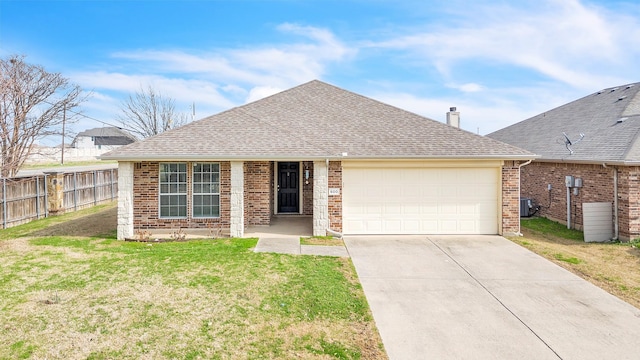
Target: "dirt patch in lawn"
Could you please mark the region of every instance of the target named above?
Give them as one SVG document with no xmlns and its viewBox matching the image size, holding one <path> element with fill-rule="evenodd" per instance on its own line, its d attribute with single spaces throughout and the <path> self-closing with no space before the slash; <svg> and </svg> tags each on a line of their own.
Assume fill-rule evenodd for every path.
<svg viewBox="0 0 640 360">
<path fill-rule="evenodd" d="M 117 207 L 112 207 L 105 210 L 61 223 L 31 233 L 30 236 L 40 237 L 41 236 L 69 236 L 90 237 L 99 236 L 112 233 L 117 227 Z"/>
<path fill-rule="evenodd" d="M 341 238 L 329 237 L 302 237 L 300 240 L 301 245 L 312 245 L 333 246 L 344 246 L 344 242 Z"/>
<path fill-rule="evenodd" d="M 523 237 L 511 238 L 511 240 L 546 258 L 638 308 L 640 308 L 640 270 L 640 249 L 624 244 L 610 243 L 612 244 L 586 243 L 582 241 L 566 239 L 549 234 L 522 228 Z"/>
</svg>

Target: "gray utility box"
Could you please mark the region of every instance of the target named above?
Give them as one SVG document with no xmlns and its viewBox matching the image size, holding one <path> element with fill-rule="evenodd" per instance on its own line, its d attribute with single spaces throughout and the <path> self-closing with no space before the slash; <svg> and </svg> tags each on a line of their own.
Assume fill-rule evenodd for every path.
<svg viewBox="0 0 640 360">
<path fill-rule="evenodd" d="M 532 215 L 533 211 L 533 204 L 531 199 L 529 198 L 521 198 L 520 201 L 520 216 L 523 217 L 529 217 Z"/>
</svg>

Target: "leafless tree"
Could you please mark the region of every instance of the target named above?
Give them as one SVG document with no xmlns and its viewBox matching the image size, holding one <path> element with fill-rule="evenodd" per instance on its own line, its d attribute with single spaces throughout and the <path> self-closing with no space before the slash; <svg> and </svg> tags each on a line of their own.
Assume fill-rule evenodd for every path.
<svg viewBox="0 0 640 360">
<path fill-rule="evenodd" d="M 33 148 L 35 141 L 42 137 L 59 133 L 65 111 L 76 108 L 83 100 L 81 87 L 71 83 L 59 73 L 50 73 L 41 66 L 28 63 L 24 61 L 24 56 L 12 55 L 6 58 L 0 58 L 0 119 L 1 169 L 0 173 L 2 177 L 11 177 L 15 175 L 29 155 Z M 73 117 L 69 116 L 65 121 L 72 121 Z"/>
<path fill-rule="evenodd" d="M 186 124 L 188 120 L 188 115 L 184 113 L 180 113 L 175 110 L 175 103 L 174 99 L 164 96 L 151 86 L 148 86 L 147 90 L 141 87 L 140 91 L 128 97 L 121 105 L 121 113 L 118 117 L 124 129 L 140 137 L 144 138 L 159 134 L 163 132 Z"/>
</svg>

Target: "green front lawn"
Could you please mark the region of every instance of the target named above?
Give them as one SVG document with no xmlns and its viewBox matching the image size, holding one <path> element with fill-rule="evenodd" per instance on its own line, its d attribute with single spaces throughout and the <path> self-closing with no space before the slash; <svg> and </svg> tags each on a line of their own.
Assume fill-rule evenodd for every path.
<svg viewBox="0 0 640 360">
<path fill-rule="evenodd" d="M 116 241 L 113 237 L 83 237 L 53 236 L 10 239 L 4 234 L 0 248 L 0 359 L 38 358 L 59 359 L 156 359 L 160 358 L 199 359 L 276 359 L 285 358 L 332 359 L 387 358 L 350 259 L 253 253 L 256 239 L 229 239 L 166 243 L 141 243 Z M 9 229 L 11 234 L 24 234 L 40 228 L 37 222 L 25 225 L 33 230 Z"/>
</svg>

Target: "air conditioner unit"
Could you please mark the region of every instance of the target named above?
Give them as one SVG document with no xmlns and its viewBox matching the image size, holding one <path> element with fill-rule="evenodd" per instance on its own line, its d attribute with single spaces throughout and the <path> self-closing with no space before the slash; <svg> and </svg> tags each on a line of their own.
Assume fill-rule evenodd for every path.
<svg viewBox="0 0 640 360">
<path fill-rule="evenodd" d="M 533 204 L 531 199 L 529 198 L 521 198 L 520 201 L 520 216 L 523 217 L 529 217 L 533 215 Z"/>
</svg>

